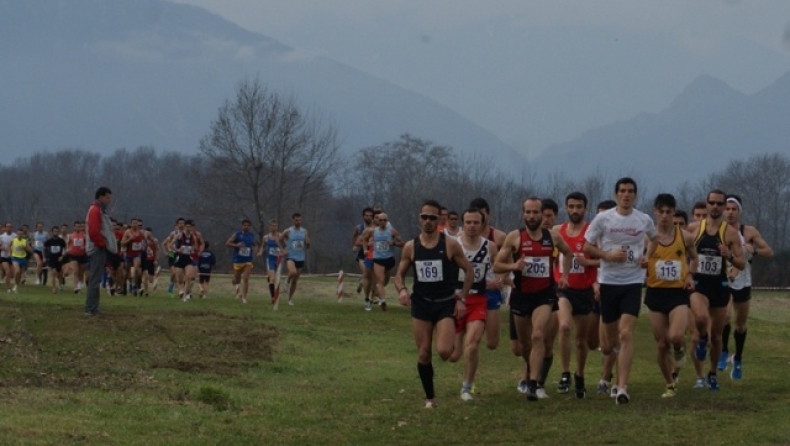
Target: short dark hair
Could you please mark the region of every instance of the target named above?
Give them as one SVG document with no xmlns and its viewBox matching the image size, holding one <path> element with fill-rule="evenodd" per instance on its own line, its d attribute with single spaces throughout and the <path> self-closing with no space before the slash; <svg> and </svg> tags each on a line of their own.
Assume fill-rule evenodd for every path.
<svg viewBox="0 0 790 446">
<path fill-rule="evenodd" d="M 486 211 L 485 212 L 490 214 L 490 210 L 489 205 L 485 199 L 481 197 L 477 197 L 472 200 L 469 205 L 469 209 L 474 208 Z"/>
<path fill-rule="evenodd" d="M 185 220 L 185 225 L 195 226 L 194 225 L 194 224 L 193 220 L 189 219 L 187 220 Z"/>
<path fill-rule="evenodd" d="M 439 211 L 441 210 L 441 206 L 438 202 L 438 201 L 431 199 L 427 199 L 425 200 L 424 200 L 420 207 L 421 210 L 423 206 L 424 207 L 427 206 L 434 207 Z"/>
<path fill-rule="evenodd" d="M 658 209 L 662 207 L 668 207 L 675 210 L 677 206 L 675 197 L 671 194 L 667 193 L 661 193 L 656 196 L 654 203 L 654 208 Z"/>
<path fill-rule="evenodd" d="M 371 208 L 373 207 L 366 207 L 362 210 L 362 214 L 363 216 L 368 212 L 372 214 L 375 211 Z"/>
<path fill-rule="evenodd" d="M 302 216 L 299 212 L 295 212 L 297 213 L 292 214 L 292 219 L 298 217 L 302 217 Z"/>
<path fill-rule="evenodd" d="M 554 200 L 550 198 L 546 198 L 541 200 L 541 212 L 542 212 L 548 209 L 553 211 L 555 215 L 560 213 L 559 212 L 559 208 L 558 203 Z"/>
<path fill-rule="evenodd" d="M 697 201 L 694 205 L 692 209 L 692 211 L 698 209 L 707 209 L 707 205 L 706 202 L 702 201 Z"/>
<path fill-rule="evenodd" d="M 242 225 L 246 223 L 251 225 L 253 223 L 248 219 L 243 219 L 241 223 Z"/>
<path fill-rule="evenodd" d="M 569 200 L 574 199 L 574 200 L 578 200 L 583 202 L 585 208 L 586 208 L 588 204 L 588 200 L 585 194 L 581 192 L 577 191 L 568 194 L 565 199 L 565 204 L 567 205 Z"/>
<path fill-rule="evenodd" d="M 456 216 L 460 215 L 455 211 L 453 210 L 448 212 L 448 217 L 451 216 Z M 473 208 L 476 209 L 478 208 Z"/>
<path fill-rule="evenodd" d="M 182 217 L 180 217 L 176 219 L 176 224 L 177 224 L 182 221 L 186 222 L 186 220 Z"/>
<path fill-rule="evenodd" d="M 112 193 L 110 189 L 108 187 L 102 186 L 97 189 L 95 193 L 95 199 L 99 199 L 99 198 Z"/>
<path fill-rule="evenodd" d="M 678 209 L 676 209 L 674 215 L 674 217 L 679 217 L 683 219 L 684 223 L 684 224 L 688 224 L 688 215 L 685 211 Z"/>
<path fill-rule="evenodd" d="M 597 211 L 606 210 L 612 209 L 612 208 L 616 207 L 616 202 L 613 200 L 605 200 L 601 202 L 600 202 L 597 207 Z"/>
<path fill-rule="evenodd" d="M 637 184 L 635 180 L 629 177 L 624 177 L 619 179 L 618 179 L 615 185 L 615 192 L 616 194 L 619 190 L 620 185 L 625 184 L 632 184 L 634 187 L 634 193 L 637 193 Z"/>
<path fill-rule="evenodd" d="M 709 199 L 711 194 L 718 194 L 726 197 L 727 195 L 723 190 L 719 189 L 713 189 L 709 191 L 706 197 L 706 199 Z"/>
<path fill-rule="evenodd" d="M 485 215 L 480 209 L 476 208 L 469 208 L 463 212 L 461 216 L 462 221 L 463 219 L 467 213 L 477 213 L 481 215 L 481 223 L 485 223 L 486 221 L 486 217 Z M 456 215 L 458 214 L 454 212 Z"/>
</svg>

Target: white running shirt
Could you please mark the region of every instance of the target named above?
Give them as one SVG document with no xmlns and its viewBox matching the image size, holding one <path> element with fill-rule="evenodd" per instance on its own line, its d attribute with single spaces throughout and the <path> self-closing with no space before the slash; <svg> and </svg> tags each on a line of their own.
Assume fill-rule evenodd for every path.
<svg viewBox="0 0 790 446">
<path fill-rule="evenodd" d="M 615 208 L 596 214 L 585 234 L 585 238 L 589 243 L 597 245 L 602 251 L 610 251 L 624 249 L 628 251 L 628 257 L 625 263 L 609 262 L 601 259 L 601 265 L 599 269 L 599 283 L 614 285 L 641 284 L 645 279 L 645 271 L 641 266 L 641 260 L 645 251 L 645 237 L 651 239 L 656 236 L 656 230 L 653 220 L 646 214 L 636 209 L 627 215 L 622 215 Z"/>
</svg>

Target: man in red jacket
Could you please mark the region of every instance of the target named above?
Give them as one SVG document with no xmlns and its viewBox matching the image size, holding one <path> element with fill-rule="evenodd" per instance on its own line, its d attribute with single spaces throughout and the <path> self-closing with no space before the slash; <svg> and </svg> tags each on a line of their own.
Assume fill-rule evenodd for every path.
<svg viewBox="0 0 790 446">
<path fill-rule="evenodd" d="M 100 288 L 102 276 L 110 253 L 117 254 L 118 247 L 116 242 L 111 219 L 106 213 L 106 208 L 111 200 L 111 190 L 106 187 L 100 187 L 95 194 L 95 201 L 89 208 L 86 218 L 86 252 L 89 258 L 90 265 L 86 296 L 85 313 L 89 315 L 99 315 Z"/>
</svg>

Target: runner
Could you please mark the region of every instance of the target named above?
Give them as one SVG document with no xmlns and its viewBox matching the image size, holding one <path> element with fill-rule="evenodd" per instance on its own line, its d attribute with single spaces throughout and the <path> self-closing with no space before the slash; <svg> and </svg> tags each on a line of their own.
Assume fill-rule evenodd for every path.
<svg viewBox="0 0 790 446">
<path fill-rule="evenodd" d="M 280 237 L 280 244 L 286 247 L 286 255 L 285 259 L 288 272 L 288 277 L 286 284 L 288 299 L 288 305 L 294 306 L 293 297 L 296 290 L 297 284 L 303 268 L 306 256 L 306 249 L 310 248 L 310 239 L 307 230 L 301 226 L 302 222 L 302 217 L 300 213 L 295 213 L 291 216 L 293 225 L 284 231 Z"/>
<path fill-rule="evenodd" d="M 455 211 L 448 211 L 447 224 L 443 231 L 445 235 L 456 238 L 460 236 L 459 217 L 458 213 Z"/>
<path fill-rule="evenodd" d="M 540 198 L 530 197 L 525 200 L 522 206 L 525 228 L 512 231 L 507 235 L 503 247 L 498 253 L 494 267 L 495 273 L 504 273 L 511 272 L 515 274 L 514 285 L 510 302 L 510 310 L 513 315 L 518 339 L 522 347 L 522 356 L 528 363 L 528 380 L 526 393 L 528 401 L 535 401 L 539 398 L 537 393 L 539 376 L 544 363 L 547 331 L 553 307 L 556 302 L 555 282 L 552 273 L 555 246 L 564 256 L 562 277 L 558 284 L 560 288 L 566 288 L 573 253 L 557 232 L 542 227 L 542 204 Z"/>
<path fill-rule="evenodd" d="M 146 236 L 137 218 L 132 218 L 130 222 L 130 227 L 125 231 L 120 245 L 125 248 L 124 262 L 130 283 L 129 288 L 129 293 L 135 297 L 139 291 L 142 295 L 142 260 L 145 254 L 146 242 Z"/>
<path fill-rule="evenodd" d="M 724 221 L 723 213 L 726 203 L 726 194 L 717 188 L 709 192 L 707 197 L 708 217 L 698 222 L 694 222 L 689 225 L 689 232 L 695 235 L 696 248 L 699 255 L 699 267 L 694 277 L 695 289 L 691 296 L 691 307 L 695 316 L 696 327 L 700 334 L 695 350 L 695 355 L 699 361 L 704 361 L 710 343 L 710 367 L 707 376 L 708 388 L 713 391 L 720 390 L 716 374 L 720 355 L 722 350 L 722 335 L 729 298 L 729 289 L 727 276 L 730 265 L 742 270 L 747 266 L 743 258 L 739 233 Z"/>
<path fill-rule="evenodd" d="M 440 206 L 436 201 L 430 200 L 424 202 L 420 208 L 419 221 L 422 230 L 417 237 L 405 243 L 396 275 L 394 280 L 400 304 L 404 306 L 411 306 L 413 334 L 418 351 L 418 361 L 417 368 L 425 395 L 425 409 L 435 408 L 434 373 L 432 362 L 432 342 L 435 330 L 437 352 L 443 360 L 447 360 L 453 352 L 455 326 L 454 317 L 461 317 L 465 312 L 465 301 L 473 282 L 474 273 L 459 244 L 437 230 Z M 414 279 L 413 291 L 410 295 L 403 279 L 411 267 Z M 456 291 L 460 269 L 466 274 L 460 292 Z"/>
<path fill-rule="evenodd" d="M 173 231 L 166 237 L 162 244 L 168 251 L 168 265 L 170 273 L 170 281 L 168 287 L 168 293 L 172 294 L 177 283 L 178 275 L 176 269 L 176 263 L 177 253 L 172 248 L 176 239 L 178 239 L 184 230 L 186 220 L 180 216 L 176 221 Z"/>
<path fill-rule="evenodd" d="M 545 383 L 548 377 L 549 372 L 553 363 L 553 350 L 555 342 L 559 329 L 559 319 L 558 315 L 559 309 L 557 298 L 552 307 L 552 310 L 544 339 L 545 343 L 544 360 L 539 374 L 537 396 L 542 399 L 549 398 L 545 388 Z M 559 212 L 559 207 L 557 202 L 550 198 L 541 199 L 542 228 L 547 229 L 554 229 Z M 552 254 L 554 260 L 553 264 L 556 265 L 559 254 L 556 247 Z"/>
<path fill-rule="evenodd" d="M 161 269 L 158 264 L 157 257 L 159 250 L 159 242 L 153 235 L 152 227 L 146 227 L 144 233 L 146 242 L 145 249 L 141 263 L 141 267 L 143 275 L 142 279 L 144 294 L 147 297 L 151 293 L 156 292 L 158 285 L 158 274 Z M 142 219 L 139 223 L 142 224 Z"/>
<path fill-rule="evenodd" d="M 650 311 L 650 320 L 653 333 L 657 346 L 657 361 L 666 386 L 662 398 L 674 397 L 676 393 L 675 377 L 672 375 L 673 367 L 681 367 L 685 360 L 685 333 L 688 317 L 689 297 L 688 292 L 694 289 L 693 275 L 697 269 L 698 261 L 694 243 L 694 237 L 681 229 L 680 225 L 675 224 L 676 200 L 672 194 L 659 194 L 654 201 L 654 214 L 656 221 L 657 238 L 649 243 L 646 257 L 647 269 L 647 288 L 645 296 L 645 304 Z"/>
<path fill-rule="evenodd" d="M 690 355 L 696 374 L 696 379 L 693 388 L 703 389 L 707 387 L 707 381 L 703 370 L 704 366 L 703 362 L 697 359 L 696 355 L 692 354 Z M 696 326 L 696 318 L 690 306 L 688 312 L 688 331 L 691 337 L 692 345 L 692 351 L 696 351 L 699 340 L 699 332 Z M 705 201 L 700 201 L 695 203 L 692 209 L 692 221 L 698 222 L 706 218 L 708 214 L 707 205 Z M 710 331 L 710 322 L 706 330 Z M 675 375 L 676 381 L 679 375 Z M 688 224 L 685 229 L 688 231 Z"/>
<path fill-rule="evenodd" d="M 168 247 L 177 253 L 175 265 L 176 281 L 179 285 L 179 298 L 184 302 L 191 300 L 191 290 L 197 274 L 197 261 L 202 250 L 203 242 L 199 234 L 194 231 L 194 224 L 192 220 L 186 220 L 184 223 L 184 229 Z"/>
<path fill-rule="evenodd" d="M 587 395 L 584 380 L 584 372 L 588 350 L 588 331 L 594 316 L 592 312 L 595 295 L 593 285 L 597 279 L 597 268 L 600 262 L 591 258 L 583 252 L 584 236 L 589 224 L 584 218 L 587 211 L 587 196 L 580 192 L 572 192 L 566 196 L 565 203 L 569 221 L 554 228 L 570 247 L 574 254 L 568 276 L 568 288 L 558 289 L 560 352 L 563 372 L 558 386 L 558 393 L 565 393 L 569 391 L 571 380 L 570 366 L 571 348 L 570 328 L 572 323 L 575 331 L 576 358 L 577 370 L 573 375 L 574 389 L 576 397 L 581 399 Z M 561 262 L 556 262 L 554 272 L 555 280 L 559 281 L 562 272 L 560 268 Z"/>
<path fill-rule="evenodd" d="M 600 268 L 598 268 L 596 281 L 593 286 L 595 300 L 593 306 L 593 321 L 589 330 L 588 347 L 600 351 L 601 340 L 605 337 L 604 325 L 600 323 L 600 285 L 599 281 L 600 277 Z M 602 368 L 601 377 L 597 389 L 597 394 L 616 397 L 616 385 L 614 394 L 610 393 L 610 384 L 613 378 L 613 370 L 616 363 L 616 351 L 608 355 L 602 353 Z M 617 204 L 614 200 L 604 200 L 597 205 L 596 214 L 599 214 L 604 211 L 615 208 Z"/>
<path fill-rule="evenodd" d="M 19 228 L 17 231 L 17 236 L 12 240 L 11 247 L 11 256 L 13 265 L 14 285 L 12 289 L 13 293 L 18 293 L 18 287 L 23 283 L 22 279 L 27 263 L 27 255 L 33 251 L 23 229 Z"/>
<path fill-rule="evenodd" d="M 199 275 L 198 282 L 200 290 L 200 298 L 204 298 L 208 295 L 212 271 L 214 270 L 216 263 L 216 257 L 210 250 L 210 244 L 207 240 L 205 243 L 205 247 L 201 253 L 198 264 L 198 271 Z"/>
<path fill-rule="evenodd" d="M 373 282 L 374 292 L 377 297 L 377 303 L 383 311 L 387 311 L 387 304 L 385 298 L 385 290 L 390 278 L 390 271 L 395 265 L 395 260 L 393 246 L 402 247 L 404 243 L 400 236 L 399 232 L 389 224 L 388 216 L 382 212 L 376 216 L 376 226 L 366 229 L 358 239 L 362 249 L 367 244 L 367 240 L 372 239 L 373 243 Z"/>
<path fill-rule="evenodd" d="M 616 208 L 598 214 L 590 224 L 585 235 L 584 253 L 601 259 L 599 280 L 600 288 L 601 317 L 606 334 L 603 340 L 603 353 L 607 355 L 612 354 L 619 340 L 620 345 L 617 357 L 617 382 L 615 398 L 617 404 L 624 404 L 630 401 L 627 388 L 633 354 L 632 334 L 641 306 L 641 289 L 645 279 L 645 273 L 641 265 L 641 258 L 644 252 L 646 236 L 651 241 L 655 240 L 656 234 L 655 225 L 649 216 L 634 208 L 637 197 L 637 184 L 633 179 L 626 177 L 618 180 L 615 185 Z"/>
<path fill-rule="evenodd" d="M 253 267 L 253 254 L 258 245 L 255 240 L 255 235 L 250 232 L 251 224 L 250 220 L 244 219 L 241 224 L 241 230 L 230 236 L 225 245 L 233 248 L 232 260 L 233 266 L 233 283 L 237 289 L 237 298 L 241 298 L 241 303 L 246 304 L 249 290 L 249 276 Z"/>
<path fill-rule="evenodd" d="M 373 218 L 374 212 L 372 208 L 367 207 L 362 210 L 363 221 L 354 227 L 351 240 L 351 249 L 355 256 L 357 265 L 360 272 L 360 279 L 357 288 L 357 294 L 361 293 L 364 287 L 367 291 L 366 300 L 366 305 L 369 305 L 370 284 L 367 283 L 367 278 L 366 269 L 364 263 L 366 252 L 365 246 L 360 246 L 358 243 L 359 238 L 366 229 L 373 227 Z"/>
<path fill-rule="evenodd" d="M 265 250 L 265 260 L 267 274 L 268 288 L 270 296 L 273 300 L 275 291 L 275 277 L 278 258 L 281 252 L 280 239 L 280 235 L 278 231 L 278 221 L 273 219 L 269 224 L 269 232 L 263 238 L 260 248 L 258 252 L 258 256 L 262 256 Z"/>
<path fill-rule="evenodd" d="M 78 294 L 82 288 L 86 280 L 88 256 L 86 250 L 86 242 L 85 223 L 81 221 L 74 221 L 74 232 L 70 235 L 67 243 L 70 262 L 71 264 L 70 270 L 74 275 L 73 279 L 74 287 L 74 294 Z"/>
<path fill-rule="evenodd" d="M 44 253 L 44 244 L 49 237 L 48 233 L 44 230 L 42 221 L 36 223 L 35 231 L 32 235 L 33 247 L 33 257 L 36 263 L 36 285 L 46 285 L 47 281 L 47 271 Z"/>
<path fill-rule="evenodd" d="M 60 287 L 62 276 L 63 257 L 67 248 L 66 243 L 60 236 L 59 228 L 56 226 L 51 227 L 51 237 L 44 242 L 44 254 L 45 254 L 48 266 L 53 271 L 52 278 L 52 293 L 56 295 Z"/>
<path fill-rule="evenodd" d="M 745 267 L 742 271 L 733 267 L 727 275 L 731 278 L 730 289 L 735 317 L 735 331 L 733 335 L 736 347 L 736 351 L 731 359 L 733 366 L 730 375 L 731 379 L 736 380 L 742 379 L 742 355 L 745 343 L 747 330 L 746 326 L 750 307 L 751 291 L 751 263 L 754 256 L 770 258 L 774 255 L 773 249 L 766 242 L 755 226 L 741 224 L 740 220 L 742 209 L 742 199 L 736 195 L 728 195 L 726 199 L 725 218 L 727 224 L 735 229 L 739 235 L 745 261 Z M 726 370 L 728 357 L 727 344 L 731 328 L 729 322 L 725 326 L 723 332 L 723 348 L 717 368 L 720 372 Z"/>
<path fill-rule="evenodd" d="M 13 232 L 13 226 L 11 222 L 7 222 L 4 228 L 4 232 L 0 236 L 0 265 L 5 278 L 7 292 L 12 292 L 12 279 L 13 275 L 12 252 L 12 243 L 15 238 L 15 234 Z"/>
<path fill-rule="evenodd" d="M 474 281 L 465 302 L 466 310 L 464 314 L 456 319 L 456 338 L 453 353 L 448 360 L 455 363 L 462 355 L 465 357 L 463 379 L 460 396 L 463 401 L 473 401 L 473 395 L 474 381 L 479 362 L 479 343 L 485 332 L 488 299 L 485 290 L 489 288 L 496 289 L 498 285 L 497 279 L 489 280 L 489 273 L 492 268 L 492 259 L 496 258 L 497 252 L 495 244 L 482 237 L 480 233 L 484 218 L 483 213 L 478 209 L 469 209 L 463 213 L 463 232 L 458 239 L 467 260 L 470 264 L 474 273 Z M 463 286 L 465 275 L 464 271 L 459 271 L 459 288 Z"/>
</svg>

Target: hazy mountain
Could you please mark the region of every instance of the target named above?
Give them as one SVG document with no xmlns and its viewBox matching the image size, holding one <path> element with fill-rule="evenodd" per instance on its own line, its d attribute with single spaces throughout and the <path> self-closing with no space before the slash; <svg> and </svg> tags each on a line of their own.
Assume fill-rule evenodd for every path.
<svg viewBox="0 0 790 446">
<path fill-rule="evenodd" d="M 701 76 L 688 85 L 666 109 L 656 114 L 644 114 L 587 132 L 571 142 L 550 146 L 532 162 L 543 171 L 570 171 L 580 174 L 592 173 L 597 168 L 613 177 L 630 175 L 656 188 L 670 189 L 688 179 L 692 184 L 706 177 L 710 173 L 724 168 L 731 159 L 745 158 L 752 154 L 773 152 L 790 153 L 790 73 L 787 73 L 766 88 L 751 95 L 747 95 L 734 90 L 722 81 L 709 76 Z"/>
<path fill-rule="evenodd" d="M 120 147 L 153 146 L 158 149 L 193 153 L 223 101 L 232 97 L 239 80 L 257 76 L 277 92 L 295 95 L 303 106 L 337 123 L 345 154 L 364 147 L 390 141 L 405 133 L 454 147 L 461 153 L 479 153 L 500 160 L 503 166 L 521 166 L 525 160 L 488 131 L 430 99 L 331 60 L 291 49 L 269 38 L 245 30 L 224 19 L 199 8 L 156 0 L 0 0 L 0 132 L 2 136 L 0 155 L 5 162 L 35 151 L 77 147 L 106 153 Z"/>
</svg>

